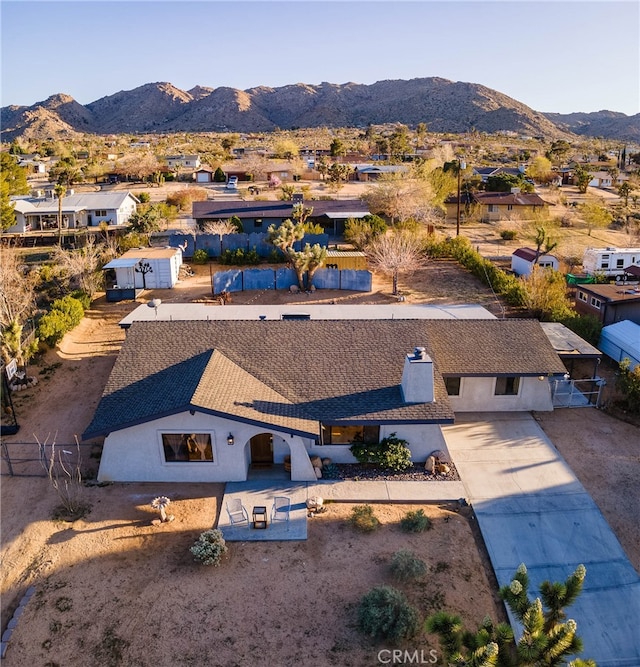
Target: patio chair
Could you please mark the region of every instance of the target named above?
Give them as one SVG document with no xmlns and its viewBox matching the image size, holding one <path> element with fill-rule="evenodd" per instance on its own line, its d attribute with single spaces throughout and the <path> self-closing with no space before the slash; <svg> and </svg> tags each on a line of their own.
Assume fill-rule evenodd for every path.
<svg viewBox="0 0 640 667">
<path fill-rule="evenodd" d="M 282 496 L 275 496 L 271 511 L 271 519 L 272 523 L 276 521 L 287 521 L 287 530 L 289 530 L 289 519 L 291 503 L 290 498 Z"/>
<path fill-rule="evenodd" d="M 243 523 L 246 522 L 249 526 L 249 519 L 248 514 L 242 503 L 241 499 L 235 498 L 226 502 L 227 511 L 231 525 Z"/>
</svg>

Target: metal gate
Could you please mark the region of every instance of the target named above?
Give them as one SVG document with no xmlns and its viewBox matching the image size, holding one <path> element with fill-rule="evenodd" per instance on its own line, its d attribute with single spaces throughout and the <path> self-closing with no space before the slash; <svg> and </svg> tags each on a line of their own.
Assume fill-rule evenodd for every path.
<svg viewBox="0 0 640 667">
<path fill-rule="evenodd" d="M 605 379 L 598 377 L 586 379 L 579 379 L 573 380 L 565 376 L 563 379 L 555 379 L 551 381 L 551 388 L 554 408 L 567 407 L 600 407 L 602 391 L 606 383 Z"/>
</svg>

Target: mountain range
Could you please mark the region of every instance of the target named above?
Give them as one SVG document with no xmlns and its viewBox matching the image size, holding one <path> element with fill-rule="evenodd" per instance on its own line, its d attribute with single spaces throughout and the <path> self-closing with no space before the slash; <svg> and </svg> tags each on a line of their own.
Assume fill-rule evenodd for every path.
<svg viewBox="0 0 640 667">
<path fill-rule="evenodd" d="M 121 91 L 85 105 L 80 104 L 67 94 L 59 93 L 29 107 L 12 105 L 0 109 L 2 121 L 1 137 L 3 142 L 21 138 L 29 139 L 68 138 L 84 133 L 99 134 L 197 132 L 264 132 L 301 127 L 365 127 L 370 124 L 401 123 L 411 126 L 424 122 L 431 132 L 463 133 L 474 129 L 481 132 L 509 131 L 547 139 L 568 138 L 572 133 L 640 143 L 640 114 L 632 116 L 610 111 L 590 113 L 559 114 L 539 112 L 512 98 L 480 84 L 457 82 L 432 77 L 407 80 L 384 80 L 369 85 L 353 83 L 312 85 L 300 83 L 274 88 L 263 86 L 242 90 L 226 87 L 211 88 L 198 85 L 187 92 L 165 82 L 149 83 L 128 91 Z"/>
</svg>

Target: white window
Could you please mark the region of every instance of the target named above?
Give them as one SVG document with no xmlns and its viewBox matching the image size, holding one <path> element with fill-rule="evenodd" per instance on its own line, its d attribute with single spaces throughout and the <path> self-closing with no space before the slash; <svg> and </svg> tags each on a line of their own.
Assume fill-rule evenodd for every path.
<svg viewBox="0 0 640 667">
<path fill-rule="evenodd" d="M 586 303 L 588 300 L 587 294 L 581 291 L 579 291 L 578 294 L 578 299 Z"/>
<path fill-rule="evenodd" d="M 602 304 L 601 300 L 595 297 L 591 297 L 590 301 L 590 305 L 596 308 L 596 309 L 600 309 Z"/>
</svg>

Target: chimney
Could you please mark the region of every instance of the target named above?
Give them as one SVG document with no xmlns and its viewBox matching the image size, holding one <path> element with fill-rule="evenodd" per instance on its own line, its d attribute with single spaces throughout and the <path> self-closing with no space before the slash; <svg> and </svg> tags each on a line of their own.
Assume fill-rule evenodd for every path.
<svg viewBox="0 0 640 667">
<path fill-rule="evenodd" d="M 434 401 L 434 385 L 433 362 L 429 355 L 427 355 L 424 347 L 416 347 L 413 354 L 407 354 L 402 375 L 401 386 L 403 396 L 405 403 L 425 403 Z"/>
</svg>

